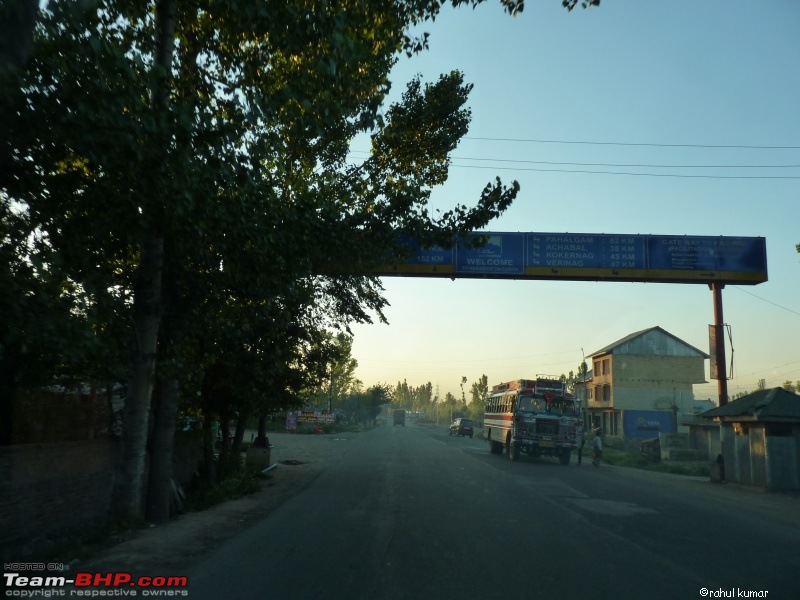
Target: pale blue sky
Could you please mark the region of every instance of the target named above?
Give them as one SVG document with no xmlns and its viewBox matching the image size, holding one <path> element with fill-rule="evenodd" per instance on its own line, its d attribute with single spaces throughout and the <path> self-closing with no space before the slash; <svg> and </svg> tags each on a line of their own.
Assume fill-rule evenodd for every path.
<svg viewBox="0 0 800 600">
<path fill-rule="evenodd" d="M 430 33 L 430 51 L 398 63 L 392 78 L 397 95 L 416 72 L 430 83 L 441 73 L 459 68 L 474 87 L 470 98 L 473 124 L 455 153 L 448 183 L 433 192 L 436 207 L 473 202 L 485 184 L 498 175 L 505 181 L 518 180 L 522 189 L 513 207 L 486 229 L 496 231 L 758 236 L 766 237 L 769 282 L 755 286 L 727 286 L 723 293 L 725 321 L 733 327 L 734 368 L 729 393 L 753 389 L 762 377 L 770 387 L 800 379 L 800 255 L 795 250 L 800 234 L 800 2 L 775 0 L 714 2 L 692 0 L 605 2 L 598 9 L 565 11 L 558 0 L 536 0 L 517 19 L 509 18 L 493 0 L 475 10 L 448 10 L 422 29 Z M 707 353 L 709 324 L 713 321 L 712 295 L 706 285 L 384 278 L 390 325 L 356 326 L 353 354 L 360 364 L 356 376 L 368 385 L 406 380 L 413 386 L 431 381 L 443 397 L 448 391 L 459 396 L 462 375 L 471 383 L 486 373 L 490 383 L 575 370 L 583 357 L 630 333 L 657 325 Z M 695 386 L 695 397 L 717 399 L 716 382 Z M 595 143 L 549 143 L 510 140 L 546 140 Z"/>
</svg>

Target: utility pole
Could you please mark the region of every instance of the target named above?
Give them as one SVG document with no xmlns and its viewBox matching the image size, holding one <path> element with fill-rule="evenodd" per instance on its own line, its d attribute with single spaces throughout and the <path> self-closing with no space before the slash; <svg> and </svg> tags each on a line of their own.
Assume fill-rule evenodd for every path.
<svg viewBox="0 0 800 600">
<path fill-rule="evenodd" d="M 711 377 L 717 379 L 718 387 L 719 407 L 723 406 L 727 404 L 728 400 L 727 379 L 724 336 L 724 320 L 723 315 L 722 292 L 724 284 L 714 282 L 708 284 L 713 294 L 714 310 L 714 320 L 712 340 L 713 344 L 712 352 L 714 352 L 716 369 L 712 368 Z"/>
</svg>

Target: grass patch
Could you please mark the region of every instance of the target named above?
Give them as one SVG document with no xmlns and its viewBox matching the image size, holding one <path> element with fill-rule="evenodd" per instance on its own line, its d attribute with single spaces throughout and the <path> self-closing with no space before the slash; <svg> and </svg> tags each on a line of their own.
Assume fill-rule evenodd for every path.
<svg viewBox="0 0 800 600">
<path fill-rule="evenodd" d="M 682 475 L 706 477 L 710 476 L 710 470 L 707 461 L 663 461 L 657 462 L 640 453 L 625 451 L 613 448 L 604 448 L 603 453 L 603 461 L 611 465 Z"/>
<path fill-rule="evenodd" d="M 260 469 L 253 466 L 242 466 L 238 470 L 222 469 L 225 474 L 224 478 L 211 486 L 197 488 L 186 501 L 186 510 L 194 512 L 205 510 L 222 503 L 242 497 L 246 495 L 260 491 L 262 480 L 269 478 L 271 476 L 262 474 Z"/>
</svg>

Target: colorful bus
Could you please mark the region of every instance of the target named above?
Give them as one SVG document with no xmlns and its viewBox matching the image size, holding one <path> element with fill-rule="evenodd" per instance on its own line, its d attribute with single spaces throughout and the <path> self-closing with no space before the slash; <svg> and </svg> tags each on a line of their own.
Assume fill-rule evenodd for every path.
<svg viewBox="0 0 800 600">
<path fill-rule="evenodd" d="M 558 457 L 561 464 L 569 465 L 572 450 L 578 448 L 583 424 L 580 419 L 578 400 L 566 390 L 566 383 L 553 376 L 538 375 L 534 380 L 522 379 L 495 385 L 486 399 L 484 419 L 484 437 L 489 442 L 491 454 L 502 454 L 504 450 L 512 461 L 518 460 L 520 453 L 524 452 L 534 457 L 545 456 Z"/>
</svg>

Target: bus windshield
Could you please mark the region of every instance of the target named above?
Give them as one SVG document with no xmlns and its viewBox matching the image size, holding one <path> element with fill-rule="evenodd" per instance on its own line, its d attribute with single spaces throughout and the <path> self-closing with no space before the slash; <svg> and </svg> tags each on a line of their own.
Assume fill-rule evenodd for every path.
<svg viewBox="0 0 800 600">
<path fill-rule="evenodd" d="M 540 398 L 535 398 L 530 395 L 523 395 L 519 397 L 518 412 L 534 414 L 545 412 L 546 406 L 544 400 Z"/>
<path fill-rule="evenodd" d="M 557 399 L 553 400 L 548 404 L 545 398 L 539 398 L 529 395 L 523 395 L 519 397 L 517 412 L 532 414 L 547 414 L 575 416 L 577 414 L 574 399 Z"/>
<path fill-rule="evenodd" d="M 575 403 L 573 400 L 569 399 L 564 399 L 566 400 L 553 402 L 549 409 L 552 414 L 561 415 L 576 416 L 577 413 Z"/>
</svg>

